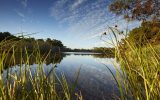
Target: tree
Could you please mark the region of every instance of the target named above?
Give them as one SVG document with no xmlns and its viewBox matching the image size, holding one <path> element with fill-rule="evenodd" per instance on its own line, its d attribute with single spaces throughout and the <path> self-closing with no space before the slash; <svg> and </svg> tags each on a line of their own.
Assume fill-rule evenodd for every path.
<svg viewBox="0 0 160 100">
<path fill-rule="evenodd" d="M 26 48 L 28 50 L 26 51 L 32 52 L 38 48 L 42 53 L 49 52 L 47 51 L 52 50 L 54 52 L 58 51 L 64 47 L 63 43 L 59 40 L 47 38 L 47 39 L 45 42 L 43 39 L 27 38 L 24 37 L 24 38 L 17 37 L 8 32 L 0 32 L 0 42 L 4 40 L 10 40 L 12 41 L 7 44 L 11 44 L 9 46 L 7 45 L 8 46 L 4 45 L 8 48 L 15 42 L 16 42 L 16 46 L 15 46 L 17 50 L 22 50 L 24 53 Z M 1 46 L 3 45 L 2 43 Z M 22 41 L 19 41 L 20 40 Z"/>
<path fill-rule="evenodd" d="M 52 46 L 63 47 L 63 45 L 61 41 L 55 39 L 51 40 L 50 38 L 47 38 L 46 42 Z"/>
<path fill-rule="evenodd" d="M 160 21 L 160 0 L 115 0 L 114 2 L 110 4 L 109 9 L 112 12 L 118 15 L 123 15 L 125 19 L 140 20 L 154 20 L 158 21 L 156 20 Z"/>
<path fill-rule="evenodd" d="M 43 44 L 44 42 L 44 40 L 42 39 L 37 39 L 37 42 Z"/>
<path fill-rule="evenodd" d="M 46 42 L 51 43 L 52 40 L 49 38 L 47 38 Z"/>
<path fill-rule="evenodd" d="M 63 46 L 63 45 L 61 41 L 54 39 L 52 41 L 52 46 L 64 47 Z"/>
<path fill-rule="evenodd" d="M 131 31 L 130 32 L 128 38 L 127 36 L 127 40 L 131 43 L 136 45 L 134 46 L 144 46 L 148 44 L 148 43 L 155 44 L 159 44 L 160 42 L 160 30 L 159 26 L 160 28 L 160 23 L 158 22 L 143 22 L 140 27 L 136 28 L 135 28 Z"/>
<path fill-rule="evenodd" d="M 6 40 L 13 39 L 18 40 L 20 39 L 15 36 L 10 34 L 12 33 L 6 32 L 0 32 L 0 41 L 4 40 L 5 38 Z"/>
</svg>

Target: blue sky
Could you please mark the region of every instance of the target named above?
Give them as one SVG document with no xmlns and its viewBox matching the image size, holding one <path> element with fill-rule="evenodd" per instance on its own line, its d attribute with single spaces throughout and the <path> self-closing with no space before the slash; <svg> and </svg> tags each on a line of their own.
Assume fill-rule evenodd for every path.
<svg viewBox="0 0 160 100">
<path fill-rule="evenodd" d="M 112 1 L 113 0 L 0 0 L 0 31 L 5 32 L 3 31 L 8 31 L 14 34 L 21 33 L 19 32 L 24 32 L 24 34 L 37 33 L 30 36 L 36 38 L 40 38 L 47 39 L 45 38 L 57 39 L 62 41 L 65 46 L 72 48 L 90 48 L 94 47 L 107 46 L 101 39 L 100 41 L 100 35 L 105 31 L 106 31 L 107 26 L 111 26 L 118 25 L 120 30 L 124 30 L 128 26 L 130 29 L 139 25 L 139 22 L 137 22 L 126 24 L 126 21 L 123 20 L 123 18 L 116 16 L 109 12 L 107 8 L 108 6 Z"/>
</svg>

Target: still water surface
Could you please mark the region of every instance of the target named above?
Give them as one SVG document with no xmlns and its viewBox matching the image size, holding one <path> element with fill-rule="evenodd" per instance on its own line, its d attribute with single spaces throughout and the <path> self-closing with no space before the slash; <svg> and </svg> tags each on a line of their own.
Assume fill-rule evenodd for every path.
<svg viewBox="0 0 160 100">
<path fill-rule="evenodd" d="M 55 67 L 56 72 L 60 73 L 63 72 L 69 84 L 73 84 L 75 82 L 77 75 L 78 71 L 79 72 L 77 84 L 76 91 L 81 91 L 81 92 L 83 96 L 84 100 L 107 100 L 119 98 L 120 94 L 119 95 L 119 90 L 115 81 L 112 75 L 108 69 L 109 68 L 116 76 L 116 72 L 115 69 L 113 65 L 119 66 L 116 62 L 114 58 L 108 58 L 100 54 L 84 53 L 77 53 L 71 52 L 73 53 L 64 53 L 65 56 L 63 58 L 60 62 L 56 63 L 56 69 Z M 53 66 L 53 63 L 47 64 L 44 63 L 44 69 L 46 73 L 46 74 L 50 71 Z M 13 71 L 13 72 L 17 72 L 19 70 L 19 66 L 18 65 L 9 69 Z M 37 64 L 32 64 L 31 66 L 31 70 L 36 70 Z M 6 71 L 3 72 L 6 73 Z"/>
</svg>

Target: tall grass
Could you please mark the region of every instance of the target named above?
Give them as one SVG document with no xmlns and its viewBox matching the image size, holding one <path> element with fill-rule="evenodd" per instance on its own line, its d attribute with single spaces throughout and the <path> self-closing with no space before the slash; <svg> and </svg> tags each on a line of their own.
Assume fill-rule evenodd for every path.
<svg viewBox="0 0 160 100">
<path fill-rule="evenodd" d="M 20 64 L 18 65 L 20 70 L 17 72 L 13 70 L 11 69 L 13 68 L 4 69 L 6 65 L 7 66 L 16 66 L 16 60 L 17 60 L 15 56 L 16 50 L 20 49 L 16 49 L 16 45 L 22 41 L 18 41 L 10 40 L 7 41 L 2 41 L 0 44 L 1 49 L 0 54 L 0 99 L 3 100 L 51 100 L 71 100 L 73 95 L 75 95 L 71 92 L 71 88 L 67 82 L 67 81 L 64 74 L 62 72 L 60 76 L 58 76 L 54 70 L 56 65 L 53 65 L 51 69 L 47 74 L 44 70 L 44 64 L 46 59 L 49 54 L 48 53 L 46 57 L 42 57 L 38 48 L 38 45 L 32 53 L 28 53 L 26 49 L 24 54 L 22 53 L 22 49 L 21 48 L 19 52 L 20 58 Z M 35 63 L 38 65 L 34 73 L 31 69 L 30 61 L 34 56 L 35 60 Z M 78 99 L 82 100 L 82 96 L 78 93 L 76 94 L 77 98 Z M 5 46 L 4 44 L 10 44 L 9 46 Z M 26 56 L 25 57 L 24 59 L 22 55 Z M 8 60 L 9 57 L 9 62 Z"/>
<path fill-rule="evenodd" d="M 149 45 L 141 46 L 143 43 L 137 46 L 132 40 L 128 40 L 127 37 L 127 35 L 118 31 L 118 30 L 113 28 L 109 28 L 111 31 L 114 37 L 113 39 L 112 37 L 112 44 L 114 44 L 115 48 L 115 52 L 116 52 L 115 56 L 120 64 L 122 72 L 122 73 L 118 71 L 117 72 L 121 77 L 122 81 L 117 78 L 116 80 L 120 82 L 121 84 L 119 86 L 121 94 L 121 99 L 125 99 L 142 100 L 159 100 L 160 98 L 160 57 L 159 52 L 160 54 L 160 50 L 159 46 L 154 46 L 149 43 L 150 42 L 146 43 Z M 119 39 L 120 36 L 123 37 L 124 44 L 122 44 L 122 43 Z"/>
</svg>

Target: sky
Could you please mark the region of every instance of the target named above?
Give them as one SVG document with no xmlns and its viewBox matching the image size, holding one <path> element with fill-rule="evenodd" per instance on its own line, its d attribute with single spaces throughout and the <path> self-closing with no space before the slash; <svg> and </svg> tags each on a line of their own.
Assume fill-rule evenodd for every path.
<svg viewBox="0 0 160 100">
<path fill-rule="evenodd" d="M 109 46 L 100 38 L 103 32 L 107 31 L 107 27 L 113 27 L 114 25 L 118 25 L 119 30 L 124 30 L 127 28 L 131 29 L 135 27 L 139 26 L 140 22 L 128 23 L 121 17 L 117 16 L 108 11 L 108 5 L 114 0 L 0 0 L 0 31 L 3 32 L 7 31 L 15 35 L 19 35 L 19 33 L 27 34 L 31 34 L 30 37 L 33 37 L 37 39 L 40 38 L 47 39 L 45 38 L 57 39 L 63 42 L 64 45 L 71 48 L 88 48 Z M 110 41 L 108 40 L 106 39 L 106 41 Z"/>
</svg>

